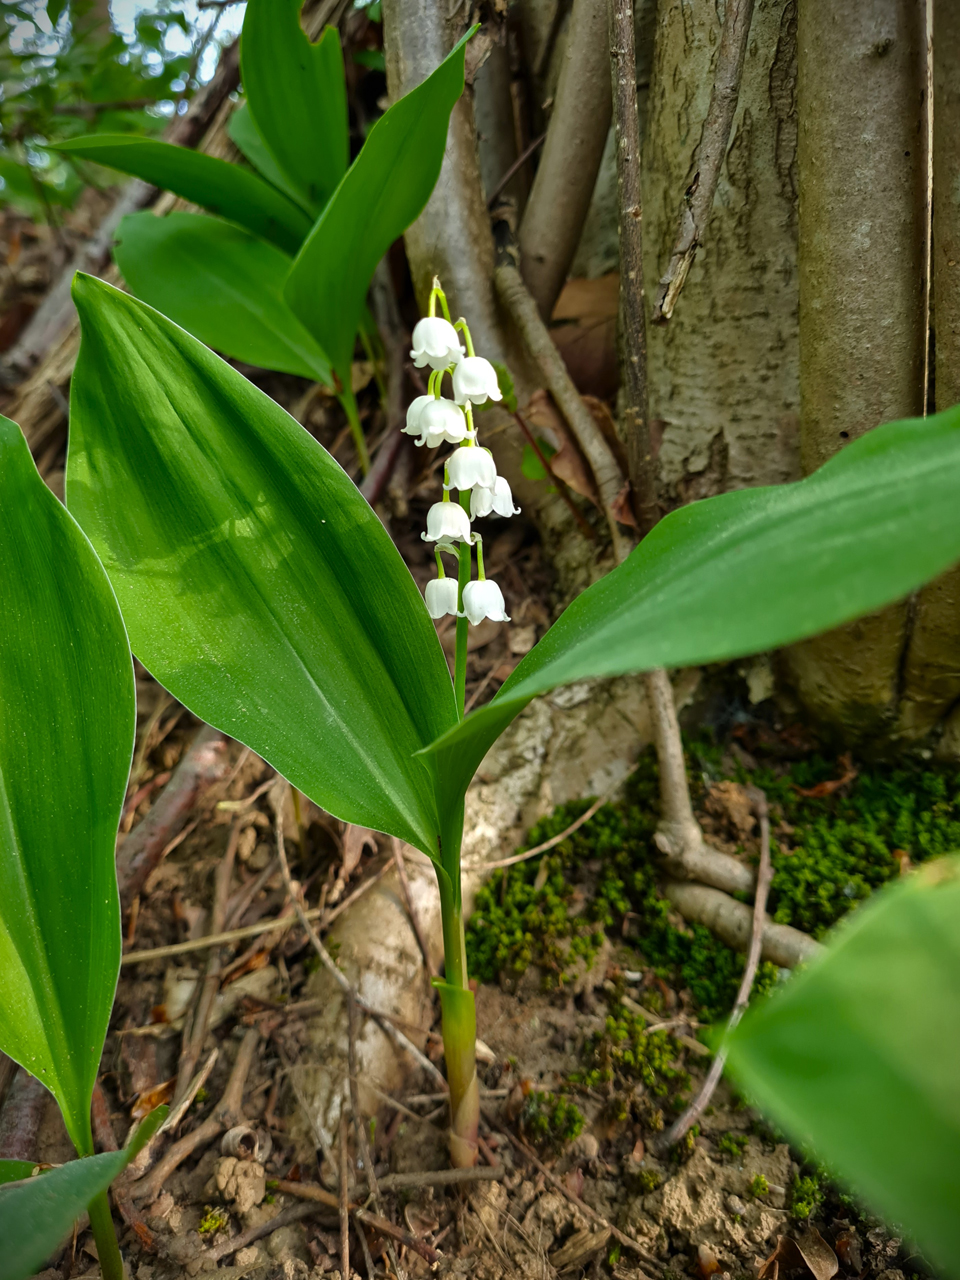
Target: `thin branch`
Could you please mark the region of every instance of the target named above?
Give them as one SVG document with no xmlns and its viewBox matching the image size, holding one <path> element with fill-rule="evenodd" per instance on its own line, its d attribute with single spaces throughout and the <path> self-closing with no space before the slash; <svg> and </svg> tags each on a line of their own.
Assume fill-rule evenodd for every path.
<svg viewBox="0 0 960 1280">
<path fill-rule="evenodd" d="M 641 537 L 650 531 L 660 518 L 655 463 L 649 425 L 646 341 L 645 299 L 643 265 L 640 130 L 636 85 L 637 78 L 633 0 L 610 0 L 610 37 L 612 92 L 617 145 L 617 157 L 620 278 L 618 321 L 623 398 L 621 421 L 625 436 L 634 505 Z"/>
<path fill-rule="evenodd" d="M 761 840 L 760 858 L 755 897 L 750 945 L 739 990 L 727 1024 L 727 1037 L 735 1029 L 747 1007 L 760 960 L 764 929 L 766 904 L 773 873 L 770 852 L 770 832 L 768 807 L 765 794 L 758 788 L 751 787 L 748 791 L 760 824 Z M 703 1113 L 711 1099 L 722 1074 L 728 1051 L 726 1043 L 719 1049 L 697 1096 L 666 1133 L 656 1143 L 657 1150 L 664 1151 L 681 1140 Z"/>
<path fill-rule="evenodd" d="M 464 1169 L 445 1169 L 434 1171 L 388 1174 L 381 1178 L 379 1184 L 382 1191 L 393 1191 L 415 1189 L 426 1187 L 447 1186 L 480 1181 L 495 1181 L 504 1177 L 506 1172 L 503 1166 L 490 1166 L 478 1165 Z"/>
<path fill-rule="evenodd" d="M 557 491 L 573 515 L 582 533 L 591 541 L 596 541 L 597 537 L 595 530 L 590 525 L 572 499 L 567 484 L 555 474 L 550 462 L 543 453 L 538 442 L 522 415 L 517 411 L 512 415 L 526 438 L 542 467 L 556 482 Z"/>
<path fill-rule="evenodd" d="M 429 946 L 413 901 L 406 871 L 402 842 L 398 838 L 393 837 L 394 860 L 405 907 L 421 953 L 426 971 L 429 977 L 436 977 L 437 971 L 430 954 Z"/>
<path fill-rule="evenodd" d="M 675 244 L 667 269 L 659 283 L 652 314 L 654 322 L 664 323 L 670 319 L 699 246 L 708 226 L 721 167 L 726 155 L 739 95 L 743 66 L 755 0 L 728 0 L 721 35 L 714 82 L 709 106 L 695 155 L 695 172 L 683 198 Z"/>
<path fill-rule="evenodd" d="M 290 1206 L 274 1217 L 267 1220 L 216 1246 L 206 1256 L 215 1262 L 227 1257 L 285 1226 L 315 1215 L 317 1211 L 315 1204 L 308 1201 Z"/>
<path fill-rule="evenodd" d="M 492 210 L 499 196 L 515 175 L 530 158 L 545 140 L 547 134 L 543 133 L 531 142 L 511 164 L 496 184 L 487 201 L 488 210 Z"/>
<path fill-rule="evenodd" d="M 345 1113 L 341 1113 L 339 1127 L 339 1175 L 338 1198 L 340 1241 L 341 1277 L 350 1278 L 349 1217 L 348 1188 L 348 1166 L 347 1149 L 348 1125 Z"/>
<path fill-rule="evenodd" d="M 520 332 L 531 355 L 539 366 L 547 387 L 567 421 L 593 473 L 609 527 L 616 561 L 622 562 L 631 549 L 629 541 L 621 531 L 613 512 L 614 504 L 624 485 L 624 479 L 613 453 L 576 388 L 532 297 L 516 267 L 506 260 L 496 267 L 494 280 L 498 296 Z"/>
</svg>

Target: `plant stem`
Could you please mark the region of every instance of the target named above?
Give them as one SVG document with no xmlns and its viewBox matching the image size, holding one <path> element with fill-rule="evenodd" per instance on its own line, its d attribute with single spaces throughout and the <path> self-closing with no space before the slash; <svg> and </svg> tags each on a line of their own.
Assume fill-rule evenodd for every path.
<svg viewBox="0 0 960 1280">
<path fill-rule="evenodd" d="M 347 416 L 352 436 L 357 453 L 362 475 L 366 476 L 370 470 L 370 459 L 365 438 L 359 416 L 356 399 L 352 391 L 345 388 L 338 397 Z"/>
<path fill-rule="evenodd" d="M 452 1164 L 459 1168 L 471 1167 L 476 1163 L 479 1116 L 479 1088 L 476 1070 L 476 1015 L 474 995 L 468 986 L 462 906 L 458 874 L 456 889 L 448 877 L 439 877 L 445 961 L 445 980 L 435 982 L 441 998 L 443 1039 L 451 1108 L 450 1152 Z"/>
<path fill-rule="evenodd" d="M 461 720 L 464 715 L 467 655 L 468 619 L 458 615 L 456 626 L 455 674 L 454 683 L 458 716 Z M 463 542 L 459 548 L 458 593 L 458 611 L 463 612 L 463 589 L 471 579 L 472 559 L 472 549 L 469 543 Z M 461 505 L 469 512 L 468 497 L 461 497 Z"/>
<path fill-rule="evenodd" d="M 110 1208 L 107 1191 L 102 1191 L 88 1206 L 89 1218 L 97 1249 L 103 1280 L 124 1280 L 123 1264 Z"/>
</svg>

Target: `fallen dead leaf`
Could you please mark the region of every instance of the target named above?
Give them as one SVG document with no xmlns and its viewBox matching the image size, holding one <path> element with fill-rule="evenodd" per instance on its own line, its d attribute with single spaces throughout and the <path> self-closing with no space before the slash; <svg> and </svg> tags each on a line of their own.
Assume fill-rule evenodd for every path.
<svg viewBox="0 0 960 1280">
<path fill-rule="evenodd" d="M 763 1263 L 758 1273 L 758 1280 L 779 1280 L 780 1271 L 796 1270 L 805 1267 L 818 1280 L 831 1280 L 838 1270 L 839 1262 L 832 1248 L 815 1229 L 811 1228 L 797 1239 L 783 1236 L 779 1237 L 774 1251 Z"/>
<path fill-rule="evenodd" d="M 342 860 L 341 875 L 344 881 L 348 881 L 360 862 L 364 848 L 375 854 L 377 850 L 376 840 L 373 831 L 361 826 L 349 824 L 345 828 L 342 838 Z"/>
<path fill-rule="evenodd" d="M 596 1230 L 586 1229 L 577 1232 L 567 1240 L 562 1247 L 549 1255 L 549 1261 L 557 1271 L 568 1270 L 578 1266 L 604 1248 L 611 1236 L 611 1228 L 607 1227 Z"/>
<path fill-rule="evenodd" d="M 138 1120 L 143 1118 L 157 1107 L 168 1102 L 172 1096 L 174 1087 L 176 1083 L 176 1076 L 138 1095 L 131 1108 L 131 1117 Z"/>
</svg>

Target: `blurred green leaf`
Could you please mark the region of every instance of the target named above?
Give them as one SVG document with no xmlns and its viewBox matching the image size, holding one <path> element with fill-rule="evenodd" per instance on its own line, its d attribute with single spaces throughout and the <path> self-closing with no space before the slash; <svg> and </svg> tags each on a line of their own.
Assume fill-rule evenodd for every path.
<svg viewBox="0 0 960 1280">
<path fill-rule="evenodd" d="M 946 1274 L 960 1276 L 960 1028 L 960 861 L 950 859 L 934 863 L 877 894 L 835 930 L 826 953 L 808 965 L 762 1005 L 748 1013 L 729 1041 L 729 1068 L 757 1102 L 796 1142 L 819 1156 L 877 1212 L 902 1227 Z"/>
<path fill-rule="evenodd" d="M 261 136 L 277 162 L 316 216 L 341 181 L 348 165 L 348 124 L 345 81 L 339 31 L 328 26 L 318 42 L 312 45 L 299 23 L 300 4 L 273 0 L 248 0 L 241 38 L 241 74 L 249 108 Z"/>
<path fill-rule="evenodd" d="M 119 135 L 90 135 L 58 144 L 57 150 L 65 155 L 76 156 L 116 169 L 167 190 L 243 227 L 287 252 L 296 253 L 310 227 L 307 216 L 278 190 L 248 169 L 196 151 L 157 140 Z"/>
<path fill-rule="evenodd" d="M 534 482 L 542 481 L 549 478 L 549 474 L 537 453 L 530 444 L 526 442 L 524 446 L 521 463 L 521 471 L 524 477 Z M 542 437 L 537 442 L 541 454 L 548 460 L 557 450 Z"/>
<path fill-rule="evenodd" d="M 323 808 L 347 821 L 395 834 L 436 857 L 439 835 L 433 764 L 425 769 L 414 753 L 457 720 L 449 670 L 418 589 L 386 530 L 338 464 L 271 399 L 159 313 L 95 279 L 78 275 L 73 291 L 82 326 L 82 345 L 73 377 L 67 481 L 67 501 L 99 551 L 116 589 L 137 655 L 160 681 L 201 717 L 252 747 Z"/>
<path fill-rule="evenodd" d="M 0 1185 L 24 1179 L 30 1177 L 36 1165 L 35 1161 L 12 1160 L 0 1159 Z"/>
<path fill-rule="evenodd" d="M 385 56 L 382 50 L 374 49 L 361 49 L 354 52 L 353 57 L 355 63 L 367 69 L 386 72 Z"/>
<path fill-rule="evenodd" d="M 278 164 L 264 142 L 246 102 L 242 102 L 230 115 L 227 127 L 229 137 L 238 149 L 260 174 L 266 180 L 303 208 L 303 198 Z"/>
<path fill-rule="evenodd" d="M 0 974 L 0 1047 L 51 1090 L 60 1105 L 70 1137 L 81 1154 L 91 1154 L 90 1103 L 113 999 L 120 959 L 120 916 L 114 858 L 117 832 L 132 753 L 135 718 L 134 682 L 129 646 L 111 585 L 85 536 L 40 478 L 18 426 L 0 417 L 0 580 L 3 584 L 3 608 L 0 612 Z"/>
<path fill-rule="evenodd" d="M 956 497 L 960 465 L 960 407 L 929 418 L 885 424 L 853 442 L 812 475 L 798 483 L 732 492 L 684 506 L 665 516 L 624 563 L 581 594 L 512 673 L 495 697 L 430 748 L 440 763 L 446 804 L 458 804 L 487 749 L 531 698 L 561 684 L 655 668 L 694 666 L 772 649 L 818 633 L 897 600 L 960 560 L 960 511 Z"/>
<path fill-rule="evenodd" d="M 119 225 L 114 257 L 131 291 L 220 353 L 259 367 L 298 375 L 331 384 L 330 365 L 320 348 L 285 303 L 280 290 L 292 260 L 278 249 L 242 229 L 200 214 L 174 213 L 161 219 L 148 212 L 126 216 Z"/>
<path fill-rule="evenodd" d="M 284 290 L 289 305 L 324 349 L 344 384 L 348 386 L 354 341 L 372 274 L 389 247 L 421 213 L 440 174 L 450 114 L 464 87 L 464 47 L 472 31 L 459 42 L 439 67 L 420 85 L 395 103 L 372 127 L 361 150 L 298 254 Z"/>
<path fill-rule="evenodd" d="M 33 1162 L 0 1161 L 0 1240 L 4 1244 L 0 1272 L 4 1280 L 23 1280 L 32 1275 L 69 1235 L 75 1222 L 95 1197 L 104 1192 L 151 1137 L 168 1112 L 165 1106 L 157 1109 L 144 1119 L 127 1148 L 74 1161 L 31 1177 Z M 4 1166 L 24 1167 L 23 1179 L 5 1187 Z"/>
</svg>

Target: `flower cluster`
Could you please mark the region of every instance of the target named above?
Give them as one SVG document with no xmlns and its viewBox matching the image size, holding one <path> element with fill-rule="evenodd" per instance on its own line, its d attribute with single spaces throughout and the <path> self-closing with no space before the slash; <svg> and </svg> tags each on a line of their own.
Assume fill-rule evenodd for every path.
<svg viewBox="0 0 960 1280">
<path fill-rule="evenodd" d="M 477 625 L 485 618 L 508 622 L 503 595 L 498 585 L 484 576 L 481 536 L 472 530 L 470 521 L 494 514 L 507 517 L 517 513 L 508 481 L 498 475 L 491 452 L 477 444 L 472 407 L 502 398 L 494 368 L 489 361 L 476 355 L 465 320 L 451 321 L 444 294 L 435 279 L 430 299 L 430 314 L 419 321 L 414 330 L 411 356 L 417 368 L 431 367 L 427 394 L 417 397 L 408 408 L 405 433 L 415 436 L 417 445 L 433 448 L 446 443 L 458 446 L 445 463 L 443 500 L 430 506 L 423 540 L 436 543 L 438 578 L 426 585 L 426 607 L 434 620 L 450 614 Z M 465 550 L 468 579 L 461 591 L 456 577 L 446 577 L 441 553 L 460 555 Z M 443 398 L 441 385 L 445 376 L 451 376 L 453 399 Z M 469 579 L 472 562 L 470 547 L 477 548 L 478 579 Z M 439 299 L 445 318 L 434 314 Z"/>
</svg>

